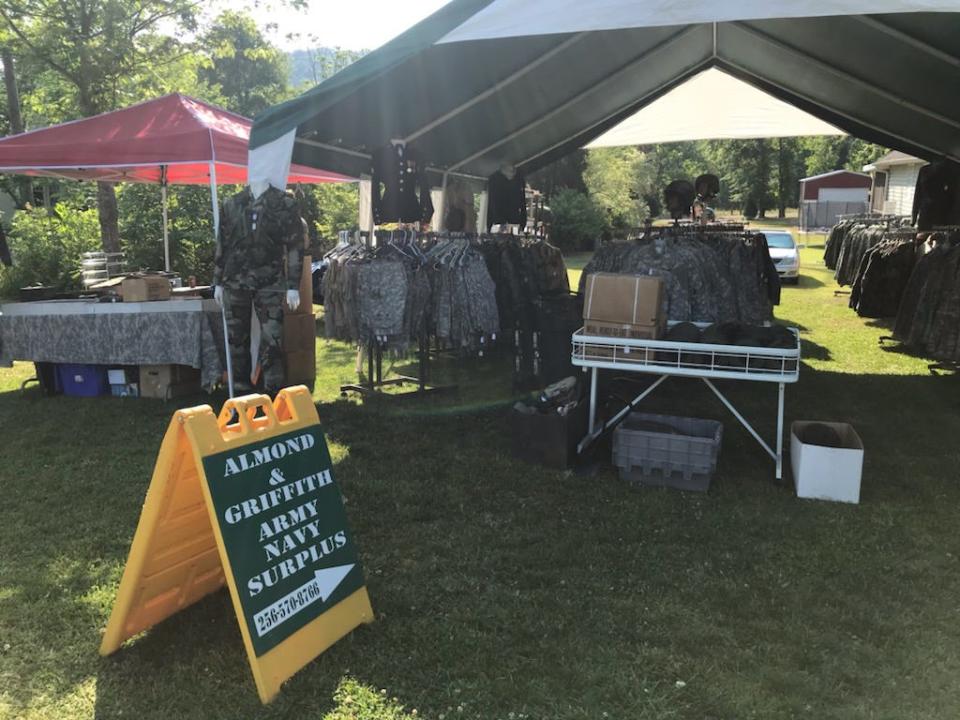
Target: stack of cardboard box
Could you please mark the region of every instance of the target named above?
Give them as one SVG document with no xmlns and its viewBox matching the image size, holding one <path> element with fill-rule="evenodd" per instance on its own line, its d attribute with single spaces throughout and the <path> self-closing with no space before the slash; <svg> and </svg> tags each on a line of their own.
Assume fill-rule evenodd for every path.
<svg viewBox="0 0 960 720">
<path fill-rule="evenodd" d="M 664 286 L 662 278 L 657 276 L 633 275 L 599 272 L 587 276 L 584 292 L 584 331 L 588 335 L 629 339 L 658 339 L 664 334 L 666 326 L 666 316 L 663 310 L 664 298 Z M 609 348 L 609 353 L 613 355 L 613 348 Z M 603 352 L 603 348 L 593 352 Z"/>
<path fill-rule="evenodd" d="M 286 381 L 287 386 L 301 384 L 312 386 L 316 376 L 316 323 L 313 311 L 312 274 L 312 257 L 308 254 L 304 254 L 299 290 L 300 298 L 300 306 L 295 310 L 284 304 L 283 346 Z"/>
</svg>

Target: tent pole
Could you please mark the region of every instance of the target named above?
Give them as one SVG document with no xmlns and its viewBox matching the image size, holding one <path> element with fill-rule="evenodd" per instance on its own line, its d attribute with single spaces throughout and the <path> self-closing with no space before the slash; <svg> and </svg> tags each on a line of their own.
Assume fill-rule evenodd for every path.
<svg viewBox="0 0 960 720">
<path fill-rule="evenodd" d="M 448 190 L 448 172 L 444 172 L 442 178 L 441 195 L 441 199 L 439 211 L 439 221 L 438 226 L 441 231 L 447 230 L 446 223 L 446 216 L 448 200 L 447 198 Z"/>
<path fill-rule="evenodd" d="M 228 329 L 224 305 L 220 308 L 224 338 L 224 347 L 226 364 L 229 399 L 234 397 L 234 384 L 232 364 L 230 349 Z M 215 242 L 219 242 L 219 236 L 220 220 L 215 163 L 211 161 L 209 165 L 209 170 L 214 229 L 214 236 Z"/>
<path fill-rule="evenodd" d="M 167 165 L 161 166 L 161 185 L 162 207 L 163 229 L 163 237 L 165 268 L 166 272 L 170 272 L 171 268 L 169 244 L 168 221 L 168 194 Z"/>
</svg>

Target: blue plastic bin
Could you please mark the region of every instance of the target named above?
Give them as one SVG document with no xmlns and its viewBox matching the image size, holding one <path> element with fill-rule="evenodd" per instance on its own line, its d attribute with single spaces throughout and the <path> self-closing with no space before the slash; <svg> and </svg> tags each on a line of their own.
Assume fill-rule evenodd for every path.
<svg viewBox="0 0 960 720">
<path fill-rule="evenodd" d="M 77 397 L 92 397 L 110 393 L 109 388 L 107 370 L 105 366 L 82 364 L 62 364 L 57 367 L 62 390 L 65 395 Z"/>
</svg>

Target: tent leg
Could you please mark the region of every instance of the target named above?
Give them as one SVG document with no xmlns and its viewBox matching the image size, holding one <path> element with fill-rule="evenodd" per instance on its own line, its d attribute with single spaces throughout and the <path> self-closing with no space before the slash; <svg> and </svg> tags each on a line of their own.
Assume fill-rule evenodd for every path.
<svg viewBox="0 0 960 720">
<path fill-rule="evenodd" d="M 166 166 L 161 167 L 161 186 L 162 208 L 164 253 L 165 269 L 168 273 L 171 270 L 168 225 L 168 185 L 166 175 L 167 173 Z"/>
<path fill-rule="evenodd" d="M 227 373 L 228 393 L 230 398 L 235 397 L 234 388 L 234 382 L 229 340 L 229 332 L 225 312 L 225 308 L 221 306 L 221 314 L 224 337 L 224 348 Z M 211 162 L 209 168 L 212 208 L 213 214 L 215 242 L 218 241 L 220 222 L 215 163 Z"/>
<path fill-rule="evenodd" d="M 440 207 L 436 210 L 439 215 L 439 220 L 437 226 L 440 231 L 446 230 L 446 217 L 448 198 L 448 183 L 449 173 L 444 171 L 442 178 L 441 197 Z"/>
</svg>

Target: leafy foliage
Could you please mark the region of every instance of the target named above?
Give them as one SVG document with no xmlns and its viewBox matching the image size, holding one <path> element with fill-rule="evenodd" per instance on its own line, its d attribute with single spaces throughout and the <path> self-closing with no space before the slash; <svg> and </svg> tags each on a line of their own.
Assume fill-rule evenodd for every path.
<svg viewBox="0 0 960 720">
<path fill-rule="evenodd" d="M 647 161 L 646 155 L 635 147 L 593 149 L 588 153 L 584 181 L 591 199 L 606 212 L 610 225 L 615 228 L 637 227 L 650 215 L 650 209 L 645 199 L 653 193 L 653 168 Z"/>
<path fill-rule="evenodd" d="M 289 54 L 290 70 L 290 85 L 299 90 L 319 83 L 338 72 L 367 53 L 366 50 L 356 51 L 342 48 L 317 47 L 294 50 Z"/>
<path fill-rule="evenodd" d="M 208 62 L 198 69 L 199 78 L 217 92 L 226 106 L 243 115 L 251 117 L 285 98 L 288 92 L 288 60 L 285 54 L 266 40 L 251 17 L 243 13 L 228 11 L 218 16 L 213 25 L 204 35 L 201 42 Z"/>
<path fill-rule="evenodd" d="M 863 166 L 877 159 L 886 152 L 886 148 L 849 136 L 841 137 L 820 137 L 802 138 L 801 143 L 805 153 L 807 175 L 814 175 L 841 169 L 860 171 Z"/>
<path fill-rule="evenodd" d="M 81 290 L 80 259 L 82 253 L 99 249 L 99 230 L 96 210 L 76 205 L 58 204 L 50 214 L 44 209 L 28 209 L 20 211 L 15 215 L 8 239 L 14 262 L 13 268 L 0 266 L 0 297 L 14 297 L 19 288 L 35 284 L 51 285 L 60 291 Z"/>
<path fill-rule="evenodd" d="M 560 189 L 551 197 L 550 206 L 552 217 L 552 242 L 565 251 L 592 250 L 597 242 L 608 229 L 608 224 L 603 208 L 588 195 L 569 189 Z"/>
<path fill-rule="evenodd" d="M 176 37 L 159 31 L 164 23 L 174 22 L 183 32 L 195 29 L 196 3 L 191 0 L 0 0 L 0 14 L 10 32 L 30 55 L 54 73 L 75 109 L 83 117 L 113 109 L 143 97 L 143 78 L 156 72 L 158 68 L 177 59 L 184 50 Z"/>
<path fill-rule="evenodd" d="M 210 190 L 203 186 L 171 186 L 168 190 L 171 268 L 185 278 L 193 274 L 201 285 L 212 280 L 213 256 L 215 247 Z M 121 187 L 119 194 L 120 224 L 122 243 L 129 269 L 155 269 L 164 267 L 161 198 L 160 190 L 157 186 L 132 184 Z M 225 186 L 219 190 L 225 195 L 235 192 L 237 188 Z"/>
</svg>

